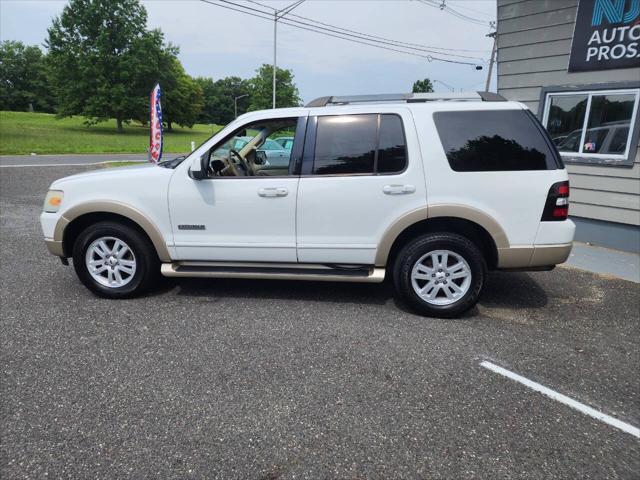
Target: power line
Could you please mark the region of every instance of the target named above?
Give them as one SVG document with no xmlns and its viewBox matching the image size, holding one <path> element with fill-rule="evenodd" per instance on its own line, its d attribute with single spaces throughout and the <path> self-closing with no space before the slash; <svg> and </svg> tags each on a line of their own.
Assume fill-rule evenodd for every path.
<svg viewBox="0 0 640 480">
<path fill-rule="evenodd" d="M 312 24 L 289 18 L 287 20 L 291 22 L 313 28 L 318 29 L 364 41 L 382 44 L 405 49 L 418 51 L 432 54 L 443 55 L 443 52 L 427 49 L 420 47 L 408 47 L 401 44 L 403 42 L 399 42 L 392 40 L 377 40 L 365 37 L 369 35 L 359 33 L 355 34 L 344 33 L 335 29 L 340 27 L 328 28 L 320 27 Z M 271 12 L 267 12 L 255 9 L 254 8 L 239 4 L 226 0 L 218 0 L 218 1 L 251 11 L 261 13 L 267 15 L 271 15 Z M 448 53 L 446 55 L 454 57 L 469 59 L 487 63 L 485 59 L 476 56 L 462 55 Z M 291 14 L 290 17 L 297 15 Z M 259 2 L 251 2 L 256 4 Z"/>
<path fill-rule="evenodd" d="M 464 21 L 478 25 L 487 26 L 492 27 L 492 22 L 483 21 L 473 17 L 468 16 L 446 5 L 446 3 L 442 0 L 441 1 L 443 2 L 438 4 L 435 0 L 417 0 L 421 3 L 425 5 L 430 7 L 435 8 L 448 13 Z"/>
<path fill-rule="evenodd" d="M 418 0 L 421 4 L 449 13 L 458 18 L 478 25 L 486 25 L 486 23 L 477 19 L 470 17 L 468 17 L 454 10 L 449 7 L 443 2 L 439 4 L 432 0 Z"/>
<path fill-rule="evenodd" d="M 494 17 L 494 15 L 471 8 L 466 5 L 462 5 L 456 4 L 456 8 L 457 8 L 473 12 L 479 15 L 480 15 L 492 18 Z"/>
<path fill-rule="evenodd" d="M 364 38 L 360 36 L 341 32 L 333 29 L 321 27 L 307 23 L 288 18 L 285 20 L 277 20 L 281 23 L 301 29 L 352 42 L 397 52 L 425 58 L 429 61 L 440 61 L 444 62 L 471 65 L 476 65 L 479 63 L 487 63 L 483 58 L 451 54 L 446 55 L 475 60 L 475 62 L 465 62 L 433 56 L 432 53 L 436 55 L 443 55 L 443 52 L 414 47 L 406 47 L 395 43 Z M 227 0 L 217 0 L 225 5 L 206 0 L 200 0 L 206 3 L 225 8 L 249 15 L 273 21 L 272 12 L 268 12 L 232 2 Z M 428 53 L 430 55 L 424 55 L 417 53 L 418 51 Z"/>
<path fill-rule="evenodd" d="M 458 49 L 433 46 L 395 40 L 384 37 L 369 34 L 326 23 L 296 14 L 291 14 L 288 16 L 298 18 L 316 23 L 320 25 L 326 26 L 373 39 L 377 39 L 391 42 L 410 47 L 419 47 L 428 49 L 459 52 L 488 52 L 488 50 L 470 49 Z M 247 2 L 266 8 L 276 10 L 272 7 L 253 0 L 244 0 Z M 465 58 L 479 58 L 475 57 L 469 56 Z"/>
</svg>

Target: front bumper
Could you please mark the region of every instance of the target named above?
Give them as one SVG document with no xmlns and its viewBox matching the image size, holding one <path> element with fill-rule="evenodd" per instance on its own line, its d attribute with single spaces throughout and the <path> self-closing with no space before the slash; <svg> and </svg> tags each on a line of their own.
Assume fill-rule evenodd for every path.
<svg viewBox="0 0 640 480">
<path fill-rule="evenodd" d="M 59 257 L 65 257 L 63 248 L 61 231 L 58 227 L 60 221 L 63 217 L 57 213 L 43 212 L 40 216 L 40 222 L 42 231 L 45 239 L 45 243 L 50 253 Z"/>
<path fill-rule="evenodd" d="M 63 258 L 65 257 L 62 241 L 58 241 L 51 239 L 45 238 L 45 243 L 47 248 L 50 253 L 56 256 Z"/>
</svg>

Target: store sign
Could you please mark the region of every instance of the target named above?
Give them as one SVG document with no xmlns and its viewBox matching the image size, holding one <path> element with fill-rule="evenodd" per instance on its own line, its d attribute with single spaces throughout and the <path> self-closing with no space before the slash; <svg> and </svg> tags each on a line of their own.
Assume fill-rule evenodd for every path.
<svg viewBox="0 0 640 480">
<path fill-rule="evenodd" d="M 640 67 L 640 0 L 580 0 L 578 8 L 569 64 L 569 72 L 616 69 L 621 68 Z"/>
</svg>

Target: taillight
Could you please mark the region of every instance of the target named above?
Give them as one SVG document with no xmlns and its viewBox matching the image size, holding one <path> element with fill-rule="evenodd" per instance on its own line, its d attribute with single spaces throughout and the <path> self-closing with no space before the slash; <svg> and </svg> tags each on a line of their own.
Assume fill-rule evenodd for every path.
<svg viewBox="0 0 640 480">
<path fill-rule="evenodd" d="M 542 216 L 541 221 L 562 221 L 567 219 L 569 207 L 569 194 L 570 190 L 568 181 L 561 182 L 558 182 L 552 185 L 549 191 Z"/>
</svg>

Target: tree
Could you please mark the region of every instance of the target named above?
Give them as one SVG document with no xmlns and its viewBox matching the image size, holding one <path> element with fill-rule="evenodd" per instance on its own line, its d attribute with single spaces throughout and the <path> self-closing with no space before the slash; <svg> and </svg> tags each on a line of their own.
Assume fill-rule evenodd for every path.
<svg viewBox="0 0 640 480">
<path fill-rule="evenodd" d="M 161 64 L 177 54 L 177 48 L 163 45 L 163 34 L 159 30 L 146 31 L 147 15 L 145 8 L 136 0 L 70 0 L 60 16 L 54 19 L 48 33 L 49 62 L 58 101 L 58 112 L 60 116 L 83 115 L 88 117 L 88 123 L 94 123 L 115 117 L 119 133 L 123 131 L 123 122 L 133 118 L 140 118 L 148 109 L 148 95 L 155 82 L 160 78 Z"/>
<path fill-rule="evenodd" d="M 263 64 L 256 72 L 255 76 L 249 80 L 250 93 L 251 97 L 249 106 L 249 110 L 271 109 L 273 105 L 272 98 L 272 81 L 273 69 L 271 65 Z M 294 82 L 294 77 L 292 72 L 286 69 L 276 68 L 276 107 L 293 107 L 301 105 L 301 100 L 299 96 L 299 92 Z"/>
<path fill-rule="evenodd" d="M 203 91 L 199 84 L 185 72 L 183 67 L 175 56 L 166 58 L 167 65 L 164 67 L 160 76 L 160 83 L 162 90 L 162 99 L 163 121 L 166 122 L 168 131 L 172 131 L 172 123 L 176 123 L 182 126 L 192 127 L 197 120 L 203 106 Z"/>
<path fill-rule="evenodd" d="M 412 89 L 412 93 L 427 93 L 434 92 L 433 85 L 430 79 L 426 78 L 423 80 L 418 80 L 414 82 Z"/>
<path fill-rule="evenodd" d="M 226 124 L 230 122 L 235 118 L 234 105 L 234 99 L 244 95 L 249 95 L 237 100 L 238 114 L 245 113 L 248 109 L 250 101 L 250 89 L 249 82 L 238 77 L 228 77 L 215 81 L 210 78 L 195 78 L 195 80 L 203 90 L 204 98 L 204 106 L 198 120 L 204 123 Z"/>
<path fill-rule="evenodd" d="M 2 41 L 0 45 L 0 110 L 10 110 L 25 111 L 31 108 L 37 111 L 52 112 L 54 101 L 51 90 L 48 86 L 46 58 L 38 46 L 25 46 L 22 42 L 14 41 Z"/>
</svg>

